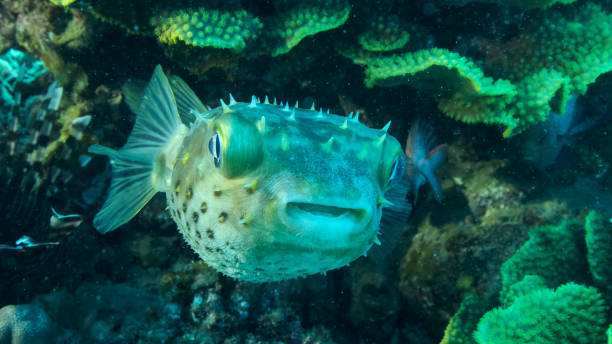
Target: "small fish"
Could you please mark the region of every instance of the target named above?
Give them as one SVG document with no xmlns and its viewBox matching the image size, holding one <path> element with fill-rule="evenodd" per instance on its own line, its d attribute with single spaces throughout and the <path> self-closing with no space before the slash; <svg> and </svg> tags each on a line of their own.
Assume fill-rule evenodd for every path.
<svg viewBox="0 0 612 344">
<path fill-rule="evenodd" d="M 364 254 L 375 243 L 379 243 L 380 225 L 384 210 L 410 209 L 400 192 L 388 192 L 401 185 L 406 161 L 399 142 L 383 130 L 371 129 L 360 123 L 355 116 L 348 117 L 326 114 L 321 111 L 300 109 L 296 106 L 270 104 L 267 97 L 262 103 L 254 95 L 250 103 L 236 102 L 231 95 L 228 105 L 221 99 L 221 106 L 211 109 L 206 108 L 186 83 L 176 76 L 168 78 L 158 65 L 140 101 L 133 99 L 130 106 L 136 109 L 137 117 L 134 128 L 125 145 L 119 151 L 97 145 L 90 147 L 90 152 L 109 156 L 114 170 L 108 198 L 94 220 L 94 225 L 100 233 L 107 233 L 129 221 L 158 192 L 165 192 L 171 215 L 188 244 L 211 266 L 231 277 L 254 282 L 282 280 L 322 272 L 344 266 Z"/>
<path fill-rule="evenodd" d="M 441 188 L 435 176 L 435 171 L 445 159 L 447 146 L 446 144 L 441 144 L 434 147 L 435 142 L 431 129 L 422 125 L 417 121 L 411 128 L 406 144 L 405 152 L 408 159 L 408 166 L 406 170 L 406 174 L 412 182 L 413 197 L 413 202 L 416 203 L 419 189 L 426 181 L 430 185 L 437 200 L 441 202 Z"/>
<path fill-rule="evenodd" d="M 554 164 L 565 146 L 570 144 L 582 133 L 590 129 L 602 119 L 596 115 L 585 119 L 583 115 L 583 109 L 577 96 L 571 96 L 566 103 L 565 112 L 562 114 L 551 112 L 545 121 L 531 127 L 524 133 L 518 136 L 516 140 L 519 147 L 520 153 L 523 159 L 538 168 L 542 170 Z"/>
</svg>

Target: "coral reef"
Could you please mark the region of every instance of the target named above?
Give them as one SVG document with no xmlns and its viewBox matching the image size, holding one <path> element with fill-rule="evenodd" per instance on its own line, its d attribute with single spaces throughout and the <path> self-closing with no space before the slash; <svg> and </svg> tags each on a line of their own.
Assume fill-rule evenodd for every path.
<svg viewBox="0 0 612 344">
<path fill-rule="evenodd" d="M 59 342 L 280 343 L 478 343 L 473 335 L 482 319 L 479 341 L 494 334 L 499 342 L 534 332 L 527 322 L 537 319 L 544 334 L 555 330 L 557 344 L 571 324 L 564 316 L 579 313 L 595 325 L 581 340 L 603 343 L 612 341 L 609 312 L 600 312 L 601 301 L 611 304 L 609 260 L 609 220 L 612 215 L 612 145 L 611 0 L 485 0 L 385 1 L 221 0 L 188 1 L 152 0 L 0 0 L 1 145 L 0 247 L 7 248 L 26 235 L 34 242 L 60 243 L 0 250 L 0 342 L 26 328 L 35 338 L 23 339 L 29 343 L 41 338 L 26 319 L 15 321 L 22 310 L 30 310 Z M 321 106 L 335 113 L 361 112 L 357 120 L 377 129 L 393 120 L 389 133 L 404 143 L 417 118 L 431 125 L 440 141 L 447 143 L 447 160 L 436 172 L 444 199 L 439 203 L 430 188 L 422 188 L 409 220 L 395 219 L 403 229 L 381 263 L 368 256 L 345 268 L 303 279 L 266 284 L 241 283 L 219 275 L 193 254 L 177 235 L 163 199 L 154 198 L 131 223 L 118 232 L 100 237 L 90 225 L 108 187 L 110 168 L 104 160 L 84 154 L 84 147 L 97 143 L 117 147 L 124 141 L 135 119 L 126 105 L 133 95 L 123 86 L 148 78 L 156 64 L 188 81 L 205 105 L 214 106 L 231 91 L 237 99 L 250 99 L 252 94 L 299 101 L 300 107 Z M 566 149 L 549 165 L 545 157 L 520 150 L 499 134 L 524 143 L 533 127 L 535 144 L 546 134 Z M 568 114 L 573 97 L 580 95 L 584 115 L 570 126 L 570 135 L 555 135 L 548 125 Z M 555 317 L 543 316 L 533 304 L 549 306 Z M 505 318 L 517 311 L 523 312 L 521 323 Z M 574 126 L 584 133 L 569 139 Z M 584 301 L 596 305 L 585 312 Z"/>
</svg>

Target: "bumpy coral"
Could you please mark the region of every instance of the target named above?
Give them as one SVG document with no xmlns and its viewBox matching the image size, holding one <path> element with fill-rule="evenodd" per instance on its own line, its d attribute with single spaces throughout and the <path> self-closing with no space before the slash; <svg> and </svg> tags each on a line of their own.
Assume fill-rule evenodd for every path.
<svg viewBox="0 0 612 344">
<path fill-rule="evenodd" d="M 410 84 L 426 80 L 443 84 L 439 100 L 439 107 L 450 117 L 469 123 L 483 122 L 488 123 L 499 123 L 507 125 L 513 125 L 514 121 L 508 114 L 501 111 L 516 93 L 515 86 L 508 81 L 503 79 L 495 80 L 485 76 L 481 69 L 471 60 L 456 53 L 443 49 L 435 48 L 393 56 L 371 59 L 367 65 L 365 82 L 366 86 L 371 87 L 375 85 L 390 86 L 401 84 Z"/>
<path fill-rule="evenodd" d="M 594 288 L 572 283 L 566 283 L 555 290 L 549 289 L 541 289 L 517 298 L 509 308 L 498 308 L 488 312 L 482 318 L 474 335 L 477 343 L 482 344 L 512 344 L 519 343 L 550 344 L 603 343 L 605 336 L 605 326 L 606 322 L 605 305 L 601 294 Z"/>
<path fill-rule="evenodd" d="M 503 307 L 507 307 L 511 306 L 514 301 L 518 298 L 522 296 L 526 295 L 536 290 L 547 288 L 546 280 L 540 276 L 536 275 L 526 275 L 522 280 L 511 285 L 505 295 L 502 305 Z"/>
<path fill-rule="evenodd" d="M 456 313 L 451 319 L 445 331 L 444 336 L 440 344 L 469 344 L 474 343 L 473 334 L 477 326 L 480 319 L 487 311 L 485 302 L 475 295 L 472 294 L 465 297 Z"/>
<path fill-rule="evenodd" d="M 570 78 L 570 94 L 584 94 L 589 84 L 595 81 L 598 76 L 612 70 L 612 15 L 606 13 L 600 6 L 590 3 L 576 9 L 564 10 L 555 10 L 547 12 L 542 19 L 518 36 L 501 46 L 502 56 L 497 52 L 492 56 L 488 55 L 487 66 L 512 81 L 519 81 L 544 69 L 555 71 Z"/>
<path fill-rule="evenodd" d="M 207 10 L 202 8 L 196 11 L 177 11 L 160 20 L 156 27 L 155 32 L 161 42 L 172 44 L 182 41 L 192 46 L 231 49 L 238 52 L 243 50 L 247 46 L 247 42 L 257 37 L 262 27 L 261 21 L 244 11 L 228 12 L 223 12 L 216 10 Z"/>
<path fill-rule="evenodd" d="M 557 226 L 547 226 L 533 227 L 529 233 L 529 240 L 509 259 L 501 267 L 502 289 L 500 296 L 501 304 L 510 304 L 509 300 L 516 293 L 511 291 L 512 285 L 522 280 L 527 275 L 539 275 L 546 281 L 546 285 L 553 288 L 563 283 L 571 281 L 580 281 L 584 278 L 580 275 L 586 270 L 586 264 L 583 257 L 580 244 L 584 234 L 581 226 L 575 223 L 564 222 Z"/>
<path fill-rule="evenodd" d="M 266 44 L 270 45 L 269 49 L 272 56 L 277 56 L 288 52 L 306 37 L 325 31 L 339 27 L 347 21 L 351 8 L 349 3 L 343 0 L 336 0 L 332 1 L 322 1 L 304 2 L 273 18 L 270 25 Z"/>
<path fill-rule="evenodd" d="M 370 51 L 389 51 L 399 49 L 405 46 L 410 39 L 410 34 L 403 26 L 400 20 L 397 16 L 379 16 L 370 22 L 366 31 L 359 36 L 359 42 L 363 49 Z"/>
<path fill-rule="evenodd" d="M 59 6 L 68 6 L 75 2 L 75 0 L 50 0 L 51 2 L 52 3 Z"/>
<path fill-rule="evenodd" d="M 541 8 L 542 9 L 550 7 L 555 5 L 568 4 L 575 2 L 577 0 L 439 0 L 438 2 L 445 6 L 463 6 L 469 3 L 473 2 L 488 3 L 497 4 L 501 6 L 515 7 L 526 10 L 529 9 Z"/>
<path fill-rule="evenodd" d="M 587 256 L 589 264 L 590 270 L 597 285 L 606 288 L 611 288 L 612 284 L 612 267 L 610 263 L 612 260 L 612 223 L 610 219 L 592 210 L 588 215 L 585 221 Z"/>
</svg>

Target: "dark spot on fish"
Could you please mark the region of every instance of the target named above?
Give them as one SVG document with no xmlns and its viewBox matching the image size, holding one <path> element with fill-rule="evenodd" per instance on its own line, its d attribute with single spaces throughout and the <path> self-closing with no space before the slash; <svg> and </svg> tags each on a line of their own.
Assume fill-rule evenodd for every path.
<svg viewBox="0 0 612 344">
<path fill-rule="evenodd" d="M 185 213 L 187 209 L 187 203 L 183 203 L 182 206 L 182 212 L 183 212 Z"/>
<path fill-rule="evenodd" d="M 195 233 L 196 238 L 199 240 L 197 241 L 201 240 L 201 234 L 199 230 L 196 230 Z"/>
<path fill-rule="evenodd" d="M 260 268 L 255 268 L 255 271 L 263 272 L 264 270 Z"/>
<path fill-rule="evenodd" d="M 223 254 L 223 250 L 219 249 L 221 248 L 216 248 L 215 251 L 220 254 Z"/>
<path fill-rule="evenodd" d="M 208 247 L 205 247 L 205 248 L 208 252 L 213 253 L 213 252 L 212 248 Z"/>
<path fill-rule="evenodd" d="M 197 212 L 193 212 L 192 216 L 194 224 L 195 223 L 197 223 L 199 219 L 199 214 Z"/>
<path fill-rule="evenodd" d="M 295 272 L 302 274 L 303 274 L 307 272 L 307 270 L 305 269 L 300 269 Z"/>
<path fill-rule="evenodd" d="M 229 215 L 225 212 L 221 212 L 218 217 L 219 223 L 223 223 L 227 220 L 228 216 Z"/>
<path fill-rule="evenodd" d="M 186 221 L 186 227 L 188 231 L 191 231 L 191 223 L 188 221 Z"/>
<path fill-rule="evenodd" d="M 286 271 L 289 269 L 286 267 L 279 267 L 279 269 L 277 270 L 282 271 Z"/>
<path fill-rule="evenodd" d="M 193 194 L 193 190 L 191 185 L 189 185 L 189 186 L 186 193 L 186 199 L 189 200 L 192 198 Z"/>
<path fill-rule="evenodd" d="M 206 202 L 202 202 L 200 209 L 200 210 L 203 214 L 206 213 L 207 209 L 207 204 Z"/>
<path fill-rule="evenodd" d="M 220 197 L 222 195 L 222 191 L 218 189 L 215 189 L 213 193 L 215 195 L 213 196 Z"/>
<path fill-rule="evenodd" d="M 209 227 L 206 231 L 207 235 L 209 239 L 214 239 L 214 233 Z"/>
</svg>

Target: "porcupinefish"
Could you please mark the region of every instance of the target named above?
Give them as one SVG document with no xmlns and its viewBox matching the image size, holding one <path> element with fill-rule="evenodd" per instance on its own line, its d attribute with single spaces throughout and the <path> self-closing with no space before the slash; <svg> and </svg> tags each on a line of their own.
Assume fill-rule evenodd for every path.
<svg viewBox="0 0 612 344">
<path fill-rule="evenodd" d="M 170 213 L 186 241 L 208 265 L 234 278 L 256 282 L 281 280 L 322 272 L 344 266 L 364 254 L 378 239 L 383 207 L 408 214 L 410 207 L 403 191 L 398 191 L 407 161 L 396 138 L 386 133 L 388 126 L 380 130 L 369 128 L 359 122 L 356 116 L 344 117 L 285 105 L 279 106 L 253 97 L 250 103 L 237 102 L 230 96 L 229 102 L 213 109 L 206 108 L 184 81 L 176 76 L 167 77 L 158 65 L 136 111 L 137 119 L 126 144 L 118 150 L 96 145 L 90 147 L 90 152 L 109 156 L 113 170 L 108 198 L 94 220 L 94 225 L 100 233 L 107 233 L 129 221 L 158 192 L 165 192 Z"/>
</svg>

